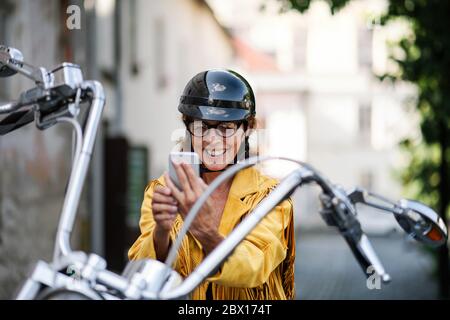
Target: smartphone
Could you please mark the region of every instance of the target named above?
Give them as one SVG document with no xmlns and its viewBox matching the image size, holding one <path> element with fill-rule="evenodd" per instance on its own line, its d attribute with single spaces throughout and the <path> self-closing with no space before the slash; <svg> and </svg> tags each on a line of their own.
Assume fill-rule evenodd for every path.
<svg viewBox="0 0 450 320">
<path fill-rule="evenodd" d="M 200 176 L 200 160 L 198 154 L 194 152 L 171 152 L 169 155 L 169 176 L 172 181 L 178 188 L 178 189 L 182 190 L 175 168 L 173 163 L 186 163 L 190 165 L 193 169 L 196 176 Z"/>
</svg>

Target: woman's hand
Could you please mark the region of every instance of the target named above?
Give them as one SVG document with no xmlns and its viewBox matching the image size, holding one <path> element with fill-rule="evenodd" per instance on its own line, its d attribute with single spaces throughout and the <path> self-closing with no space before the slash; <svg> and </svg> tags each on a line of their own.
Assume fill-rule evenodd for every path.
<svg viewBox="0 0 450 320">
<path fill-rule="evenodd" d="M 197 200 L 206 189 L 207 185 L 200 177 L 196 176 L 191 166 L 184 163 L 173 163 L 183 191 L 179 190 L 170 179 L 166 172 L 165 179 L 167 185 L 171 191 L 173 196 L 178 202 L 178 208 L 183 218 L 184 219 Z M 220 210 L 217 211 L 210 196 L 203 205 L 190 227 L 189 232 L 199 240 L 206 254 L 212 251 L 223 239 L 218 230 L 222 214 Z"/>
<path fill-rule="evenodd" d="M 155 188 L 151 205 L 153 216 L 156 224 L 154 234 L 154 244 L 157 257 L 160 261 L 164 260 L 167 255 L 170 242 L 170 231 L 176 218 L 178 209 L 176 200 L 172 195 L 170 188 L 159 186 Z"/>
<path fill-rule="evenodd" d="M 176 200 L 171 194 L 170 188 L 159 186 L 155 188 L 151 205 L 154 218 L 159 231 L 168 233 L 171 229 L 176 217 L 178 209 Z"/>
</svg>

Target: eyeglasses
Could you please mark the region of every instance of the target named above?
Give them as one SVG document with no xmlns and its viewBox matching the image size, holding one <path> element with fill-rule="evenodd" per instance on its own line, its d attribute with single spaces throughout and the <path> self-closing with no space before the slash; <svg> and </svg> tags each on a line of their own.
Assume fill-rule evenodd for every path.
<svg viewBox="0 0 450 320">
<path fill-rule="evenodd" d="M 197 137 L 201 137 L 206 136 L 209 129 L 214 128 L 218 134 L 222 137 L 229 137 L 235 134 L 243 122 L 220 122 L 216 125 L 212 125 L 208 124 L 203 121 L 192 121 L 186 123 L 187 128 L 189 132 L 193 135 Z"/>
</svg>

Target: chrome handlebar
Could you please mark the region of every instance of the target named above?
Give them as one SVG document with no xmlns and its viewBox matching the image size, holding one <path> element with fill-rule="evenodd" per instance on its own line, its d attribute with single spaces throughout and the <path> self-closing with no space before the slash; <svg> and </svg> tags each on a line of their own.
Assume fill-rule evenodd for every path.
<svg viewBox="0 0 450 320">
<path fill-rule="evenodd" d="M 22 107 L 22 106 L 20 103 L 16 102 L 11 102 L 1 105 L 0 106 L 0 114 L 5 114 L 10 113 L 17 110 L 18 109 Z"/>
</svg>

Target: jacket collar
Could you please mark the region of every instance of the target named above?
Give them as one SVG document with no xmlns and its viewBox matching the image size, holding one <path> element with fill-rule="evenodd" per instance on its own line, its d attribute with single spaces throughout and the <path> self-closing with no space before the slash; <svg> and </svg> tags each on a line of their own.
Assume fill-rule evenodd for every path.
<svg viewBox="0 0 450 320">
<path fill-rule="evenodd" d="M 258 171 L 253 167 L 249 167 L 240 171 L 236 174 L 234 178 L 230 189 L 230 193 L 232 193 L 240 199 L 251 193 L 257 192 L 261 181 L 260 180 L 260 175 Z"/>
</svg>

